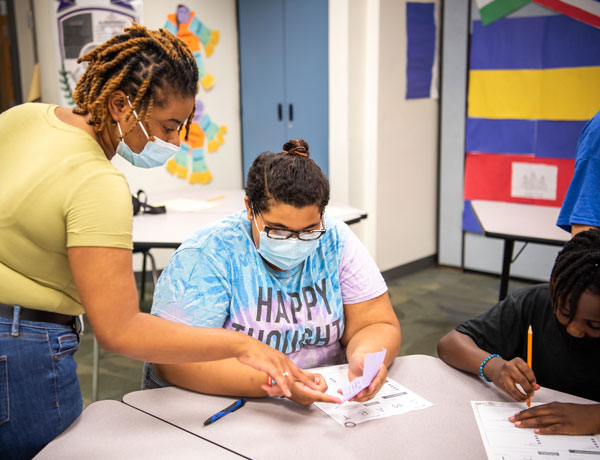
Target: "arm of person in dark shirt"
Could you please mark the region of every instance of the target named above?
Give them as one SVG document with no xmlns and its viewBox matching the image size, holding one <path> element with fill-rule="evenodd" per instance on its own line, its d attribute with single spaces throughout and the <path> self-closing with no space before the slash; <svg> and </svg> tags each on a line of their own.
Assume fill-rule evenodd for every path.
<svg viewBox="0 0 600 460">
<path fill-rule="evenodd" d="M 501 390 L 518 401 L 523 401 L 541 387 L 536 382 L 534 373 L 520 357 L 507 361 L 502 358 L 495 357 L 489 360 L 483 368 L 484 375 L 489 379 Z M 445 362 L 451 366 L 474 374 L 479 376 L 479 368 L 484 359 L 490 355 L 490 353 L 478 347 L 476 343 L 466 334 L 453 330 L 443 337 L 438 344 L 438 355 Z M 525 394 L 516 386 L 517 382 L 523 388 Z"/>
<path fill-rule="evenodd" d="M 536 406 L 525 410 L 518 413 L 509 419 L 512 422 L 519 428 L 534 428 L 536 433 L 543 434 L 584 435 L 592 435 L 600 433 L 600 404 L 578 404 L 553 402 L 553 403 Z"/>
<path fill-rule="evenodd" d="M 571 227 L 571 235 L 572 237 L 579 233 L 590 229 L 597 228 L 599 228 L 590 225 L 584 224 L 572 224 Z"/>
</svg>

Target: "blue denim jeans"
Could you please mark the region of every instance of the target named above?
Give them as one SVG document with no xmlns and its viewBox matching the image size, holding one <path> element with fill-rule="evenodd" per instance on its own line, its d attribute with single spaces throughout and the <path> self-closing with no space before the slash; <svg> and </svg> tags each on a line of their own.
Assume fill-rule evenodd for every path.
<svg viewBox="0 0 600 460">
<path fill-rule="evenodd" d="M 142 376 L 142 390 L 151 389 L 161 388 L 163 387 L 172 386 L 170 383 L 162 379 L 158 374 L 155 369 L 153 364 L 145 361 Z"/>
<path fill-rule="evenodd" d="M 72 326 L 20 320 L 18 316 L 19 308 L 15 308 L 15 317 L 11 319 L 0 317 L 0 459 L 30 459 L 48 443 L 65 429 L 78 417 L 82 410 L 82 398 L 73 355 L 79 346 L 79 336 Z"/>
</svg>

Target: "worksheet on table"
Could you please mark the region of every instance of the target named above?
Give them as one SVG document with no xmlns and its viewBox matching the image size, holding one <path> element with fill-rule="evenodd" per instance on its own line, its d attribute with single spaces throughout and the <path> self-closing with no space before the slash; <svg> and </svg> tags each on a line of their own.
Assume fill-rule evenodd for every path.
<svg viewBox="0 0 600 460">
<path fill-rule="evenodd" d="M 374 398 L 364 403 L 354 402 L 346 402 L 340 405 L 325 403 L 314 403 L 317 406 L 341 425 L 347 427 L 353 427 L 360 423 L 375 419 L 383 418 L 433 406 L 433 404 L 418 395 L 392 379 L 387 377 L 386 382 Z M 348 382 L 348 365 L 339 365 L 329 367 L 310 369 L 311 372 L 320 373 L 326 380 L 328 387 L 327 393 L 339 397 L 338 389 Z"/>
<path fill-rule="evenodd" d="M 579 459 L 600 459 L 600 436 L 591 436 L 541 435 L 536 434 L 533 429 L 517 428 L 507 418 L 527 407 L 522 403 L 517 403 L 482 401 L 471 401 L 471 403 L 484 445 L 489 460 L 524 460 L 532 459 L 541 460 L 561 458 L 574 460 Z"/>
</svg>

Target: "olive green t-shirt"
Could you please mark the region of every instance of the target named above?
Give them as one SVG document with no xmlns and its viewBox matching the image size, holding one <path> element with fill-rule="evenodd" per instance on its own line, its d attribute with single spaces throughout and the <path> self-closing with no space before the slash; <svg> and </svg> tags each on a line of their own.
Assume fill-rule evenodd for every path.
<svg viewBox="0 0 600 460">
<path fill-rule="evenodd" d="M 56 106 L 35 103 L 16 106 L 0 115 L 0 303 L 15 304 L 28 308 L 72 315 L 82 314 L 84 310 L 74 282 L 67 255 L 67 247 L 84 246 L 132 248 L 132 209 L 130 192 L 125 178 L 110 162 L 97 142 L 84 131 L 60 121 L 55 114 Z"/>
</svg>

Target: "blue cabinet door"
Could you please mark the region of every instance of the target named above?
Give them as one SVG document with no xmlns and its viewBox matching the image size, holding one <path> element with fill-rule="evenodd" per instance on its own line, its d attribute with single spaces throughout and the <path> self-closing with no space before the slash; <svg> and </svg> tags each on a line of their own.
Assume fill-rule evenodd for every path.
<svg viewBox="0 0 600 460">
<path fill-rule="evenodd" d="M 329 168 L 328 159 L 329 125 L 328 84 L 328 0 L 284 0 L 285 24 L 285 72 L 287 135 L 289 139 L 304 138 L 310 146 L 311 159 L 315 160 L 327 177 Z"/>
<path fill-rule="evenodd" d="M 283 115 L 285 96 L 283 75 L 284 71 L 284 17 L 282 0 L 238 0 L 241 105 L 243 168 L 243 180 L 245 184 L 248 171 L 255 157 L 263 151 L 281 151 L 283 143 L 287 140 Z M 278 119 L 280 110 L 282 120 Z"/>
<path fill-rule="evenodd" d="M 238 0 L 242 134 L 242 145 L 244 184 L 251 164 L 258 154 L 264 151 L 279 152 L 288 139 L 303 138 L 309 143 L 311 156 L 328 176 L 328 125 L 329 119 L 328 96 L 328 0 Z"/>
</svg>

